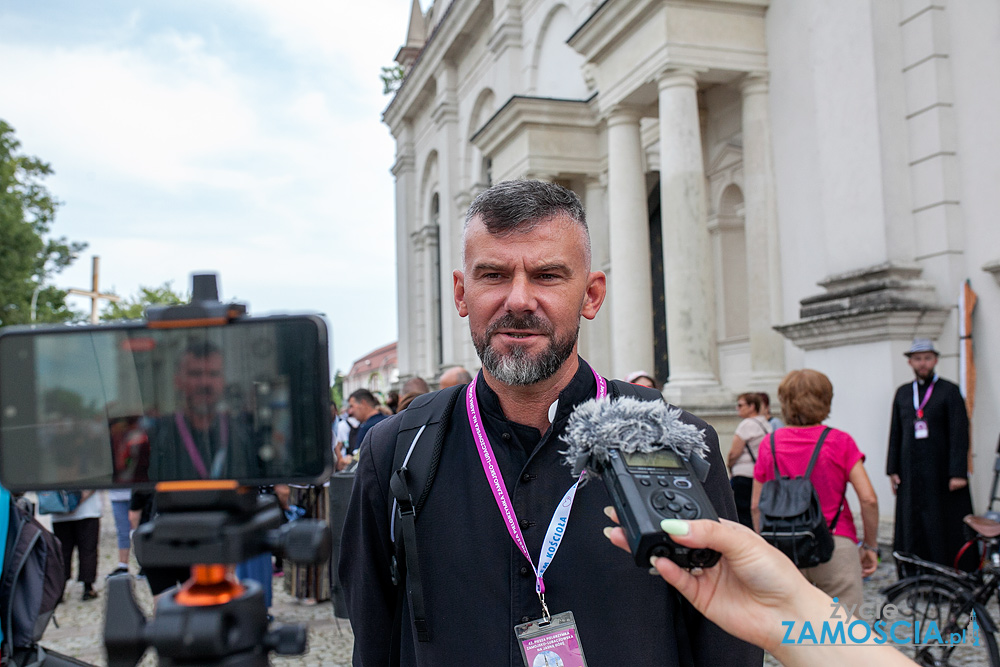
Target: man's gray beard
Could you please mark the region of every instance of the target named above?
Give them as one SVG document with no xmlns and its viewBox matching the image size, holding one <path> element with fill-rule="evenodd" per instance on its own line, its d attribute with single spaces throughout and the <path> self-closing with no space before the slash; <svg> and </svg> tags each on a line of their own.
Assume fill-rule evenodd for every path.
<svg viewBox="0 0 1000 667">
<path fill-rule="evenodd" d="M 575 332 L 562 340 L 552 339 L 549 345 L 537 358 L 529 357 L 524 347 L 514 346 L 508 355 L 501 355 L 488 341 L 488 335 L 481 338 L 473 336 L 473 343 L 485 370 L 502 383 L 511 386 L 528 386 L 547 379 L 554 375 L 572 353 L 578 337 L 579 326 Z"/>
</svg>

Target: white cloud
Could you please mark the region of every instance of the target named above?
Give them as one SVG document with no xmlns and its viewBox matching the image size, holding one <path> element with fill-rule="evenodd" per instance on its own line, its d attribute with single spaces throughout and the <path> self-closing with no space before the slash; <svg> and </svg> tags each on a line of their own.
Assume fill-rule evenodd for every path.
<svg viewBox="0 0 1000 667">
<path fill-rule="evenodd" d="M 409 17 L 410 3 L 406 0 L 366 0 L 362 2 L 331 2 L 327 0 L 286 0 L 278 4 L 272 0 L 227 0 L 235 7 L 258 14 L 272 35 L 281 40 L 289 50 L 309 59 L 347 59 L 350 71 L 363 73 L 373 70 L 378 75 L 377 62 L 388 66 L 396 52 L 405 40 Z"/>
<path fill-rule="evenodd" d="M 47 184 L 65 204 L 56 220 L 55 233 L 91 243 L 84 257 L 56 280 L 61 287 L 90 285 L 90 254 L 102 256 L 102 285 L 126 294 L 173 279 L 175 289 L 186 289 L 191 270 L 220 270 L 225 294 L 251 301 L 252 310 L 319 310 L 334 317 L 335 364 L 345 369 L 353 359 L 395 338 L 395 267 L 393 226 L 392 141 L 378 117 L 387 100 L 379 94 L 378 66 L 388 64 L 404 37 L 409 4 L 398 0 L 367 3 L 223 1 L 244 23 L 259 21 L 285 51 L 265 51 L 260 36 L 187 32 L 173 26 L 149 26 L 149 17 L 133 11 L 114 24 L 114 33 L 82 43 L 53 45 L 43 33 L 0 40 L 0 62 L 19 64 L 6 70 L 0 92 L 1 115 L 14 126 L 26 152 L 51 162 L 57 174 Z M 219 45 L 236 42 L 255 53 L 241 58 Z M 255 68 L 253 63 L 270 62 L 272 68 Z"/>
<path fill-rule="evenodd" d="M 0 47 L 0 61 L 25 63 L 5 75 L 10 90 L 33 90 L 33 94 L 14 103 L 34 119 L 29 124 L 43 128 L 48 142 L 70 147 L 91 169 L 118 176 L 132 177 L 167 186 L 181 186 L 195 182 L 232 182 L 236 177 L 229 170 L 202 164 L 220 153 L 248 146 L 261 131 L 248 104 L 241 103 L 240 77 L 226 70 L 216 59 L 193 48 L 191 41 L 176 40 L 176 45 L 184 50 L 185 74 L 173 68 L 176 63 L 154 63 L 141 52 L 90 47 L 49 50 L 43 47 L 18 46 Z"/>
</svg>

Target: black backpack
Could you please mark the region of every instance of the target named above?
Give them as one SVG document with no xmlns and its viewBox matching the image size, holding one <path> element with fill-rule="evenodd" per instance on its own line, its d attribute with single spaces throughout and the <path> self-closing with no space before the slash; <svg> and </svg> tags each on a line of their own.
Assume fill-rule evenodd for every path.
<svg viewBox="0 0 1000 667">
<path fill-rule="evenodd" d="M 813 567 L 831 560 L 834 548 L 832 531 L 838 520 L 843 507 L 843 500 L 831 524 L 827 525 L 816 490 L 810 479 L 822 445 L 831 429 L 827 426 L 821 434 L 804 475 L 799 477 L 782 476 L 778 467 L 774 432 L 769 437 L 775 474 L 775 478 L 763 484 L 759 500 L 760 520 L 760 533 L 767 541 L 785 554 L 800 568 Z"/>
<path fill-rule="evenodd" d="M 61 598 L 65 582 L 63 555 L 60 541 L 4 492 L 1 497 L 8 500 L 0 510 L 10 512 L 2 569 L 0 573 L 0 620 L 3 632 L 3 640 L 0 644 L 0 663 L 5 666 L 12 663 L 23 664 L 25 652 L 31 652 L 33 662 L 38 657 L 37 645 Z"/>
</svg>

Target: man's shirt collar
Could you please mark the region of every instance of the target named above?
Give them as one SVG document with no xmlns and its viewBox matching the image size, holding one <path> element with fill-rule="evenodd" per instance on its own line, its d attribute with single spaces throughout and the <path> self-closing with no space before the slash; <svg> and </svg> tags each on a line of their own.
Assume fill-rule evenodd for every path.
<svg viewBox="0 0 1000 667">
<path fill-rule="evenodd" d="M 558 395 L 554 424 L 557 430 L 562 428 L 578 404 L 595 397 L 596 393 L 596 383 L 592 369 L 582 358 L 578 357 L 578 369 L 567 385 Z M 480 403 L 481 409 L 485 416 L 505 421 L 510 421 L 503 412 L 497 395 L 484 379 L 481 369 L 477 383 L 477 397 Z"/>
</svg>

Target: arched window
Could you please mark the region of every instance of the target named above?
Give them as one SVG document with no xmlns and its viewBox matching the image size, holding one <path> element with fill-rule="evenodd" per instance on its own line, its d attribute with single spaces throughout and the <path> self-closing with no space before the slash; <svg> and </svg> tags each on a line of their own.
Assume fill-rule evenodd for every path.
<svg viewBox="0 0 1000 667">
<path fill-rule="evenodd" d="M 550 97 L 572 99 L 586 99 L 589 95 L 586 84 L 581 73 L 585 58 L 567 45 L 566 41 L 575 31 L 579 23 L 565 5 L 559 4 L 551 10 L 545 21 L 537 39 L 533 57 L 531 83 L 533 93 Z"/>
</svg>

